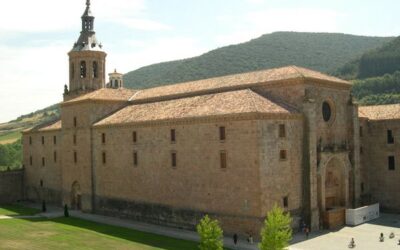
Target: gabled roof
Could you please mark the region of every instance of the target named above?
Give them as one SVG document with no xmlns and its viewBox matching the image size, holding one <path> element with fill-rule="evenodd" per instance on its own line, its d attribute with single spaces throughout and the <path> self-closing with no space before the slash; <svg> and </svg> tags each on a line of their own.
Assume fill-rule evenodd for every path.
<svg viewBox="0 0 400 250">
<path fill-rule="evenodd" d="M 125 124 L 131 124 L 160 121 L 165 121 L 196 118 L 203 117 L 210 117 L 245 114 L 278 114 L 290 116 L 299 114 L 294 108 L 282 102 L 270 100 L 248 89 L 242 90 L 219 93 L 172 100 L 141 104 L 134 104 L 126 107 L 112 115 L 95 124 L 95 126 L 120 125 Z"/>
<path fill-rule="evenodd" d="M 117 89 L 103 88 L 83 95 L 68 101 L 62 103 L 62 105 L 76 103 L 86 101 L 128 101 L 137 91 L 130 89 L 124 89 L 126 88 Z"/>
<path fill-rule="evenodd" d="M 139 91 L 132 99 L 133 102 L 140 102 L 164 100 L 168 99 L 205 94 L 234 90 L 244 89 L 263 84 L 270 84 L 297 79 L 316 81 L 344 86 L 349 89 L 352 86 L 349 82 L 311 70 L 295 66 L 287 66 L 287 67 L 244 73 L 195 81 L 146 89 Z"/>
<path fill-rule="evenodd" d="M 393 105 L 388 105 L 368 106 L 360 106 L 359 109 L 359 117 L 361 118 L 365 118 L 371 120 L 393 120 L 400 119 L 400 104 L 391 104 Z"/>
<path fill-rule="evenodd" d="M 61 130 L 62 126 L 62 124 L 61 120 L 54 120 L 56 121 L 51 121 L 37 126 L 23 131 L 23 133 L 40 132 L 49 132 L 54 131 Z"/>
</svg>

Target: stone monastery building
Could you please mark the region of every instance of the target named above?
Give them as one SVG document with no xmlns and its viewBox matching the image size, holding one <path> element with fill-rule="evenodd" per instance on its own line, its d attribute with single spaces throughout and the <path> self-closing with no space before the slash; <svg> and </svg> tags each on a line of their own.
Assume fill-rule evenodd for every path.
<svg viewBox="0 0 400 250">
<path fill-rule="evenodd" d="M 88 0 L 82 19 L 81 35 L 69 53 L 70 80 L 61 105 L 61 120 L 23 132 L 25 198 L 63 205 L 88 212 L 118 216 L 146 222 L 192 229 L 205 213 L 219 219 L 225 232 L 234 233 L 258 232 L 267 213 L 276 202 L 295 217 L 294 227 L 301 217 L 314 228 L 344 224 L 344 209 L 379 201 L 383 209 L 400 211 L 400 173 L 397 165 L 400 146 L 400 105 L 359 107 L 353 101 L 349 82 L 307 69 L 293 66 L 227 76 L 141 90 L 123 88 L 122 74 L 112 73 L 108 85 L 105 79 L 106 54 L 94 33 L 94 20 Z"/>
</svg>

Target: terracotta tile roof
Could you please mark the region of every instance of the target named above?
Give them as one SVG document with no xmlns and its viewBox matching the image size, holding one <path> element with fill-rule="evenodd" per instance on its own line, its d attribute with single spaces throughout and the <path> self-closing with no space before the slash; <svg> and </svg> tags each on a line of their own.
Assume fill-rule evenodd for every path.
<svg viewBox="0 0 400 250">
<path fill-rule="evenodd" d="M 364 118 L 366 118 L 372 120 L 391 120 L 400 119 L 400 104 L 395 104 L 391 105 L 387 105 L 369 106 L 360 106 L 359 109 L 359 117 Z"/>
<path fill-rule="evenodd" d="M 97 90 L 70 100 L 63 103 L 61 104 L 67 104 L 79 102 L 88 100 L 92 100 L 96 101 L 100 100 L 111 101 L 128 101 L 137 91 L 130 89 L 124 89 L 126 88 L 118 89 L 103 88 L 98 90 Z"/>
<path fill-rule="evenodd" d="M 327 82 L 350 86 L 349 82 L 311 70 L 295 66 L 287 66 L 287 67 L 251 72 L 220 77 L 171 85 L 142 90 L 135 94 L 135 95 L 131 100 L 139 102 L 148 99 L 165 99 L 182 96 L 189 94 L 193 95 L 198 94 L 204 94 L 239 89 L 251 88 L 249 87 L 263 83 L 265 84 L 294 79 L 305 79 L 327 81 Z"/>
<path fill-rule="evenodd" d="M 132 124 L 145 122 L 171 120 L 192 118 L 220 116 L 235 114 L 264 113 L 269 114 L 284 114 L 288 115 L 299 114 L 295 109 L 281 102 L 275 101 L 265 98 L 250 90 L 242 90 L 185 98 L 165 101 L 141 104 L 136 104 L 128 106 L 116 113 L 95 124 L 95 126 L 125 124 Z"/>
<path fill-rule="evenodd" d="M 61 120 L 55 120 L 57 121 L 53 121 L 38 125 L 38 126 L 28 129 L 27 129 L 23 131 L 24 133 L 35 132 L 44 132 L 60 130 L 62 128 L 62 124 Z"/>
</svg>

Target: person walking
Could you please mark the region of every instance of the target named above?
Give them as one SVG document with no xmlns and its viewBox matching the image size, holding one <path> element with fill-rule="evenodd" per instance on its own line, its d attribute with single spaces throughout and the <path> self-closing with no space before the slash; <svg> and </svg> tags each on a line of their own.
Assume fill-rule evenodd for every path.
<svg viewBox="0 0 400 250">
<path fill-rule="evenodd" d="M 233 236 L 234 245 L 237 245 L 238 239 L 238 235 L 235 233 Z"/>
</svg>

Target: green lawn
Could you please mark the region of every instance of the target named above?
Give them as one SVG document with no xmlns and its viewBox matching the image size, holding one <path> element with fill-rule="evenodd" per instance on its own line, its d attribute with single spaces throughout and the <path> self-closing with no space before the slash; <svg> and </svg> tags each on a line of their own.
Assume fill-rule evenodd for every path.
<svg viewBox="0 0 400 250">
<path fill-rule="evenodd" d="M 16 216 L 25 215 L 34 215 L 40 212 L 40 210 L 32 208 L 24 207 L 20 205 L 1 205 L 0 208 L 0 215 Z"/>
<path fill-rule="evenodd" d="M 60 218 L 52 220 L 38 219 L 14 219 L 0 220 L 0 249 L 22 249 L 39 250 L 56 249 L 61 250 L 80 249 L 89 250 L 87 249 L 106 250 L 112 249 L 125 250 L 193 250 L 197 249 L 198 243 L 170 238 L 123 228 L 96 223 L 74 218 Z"/>
</svg>

